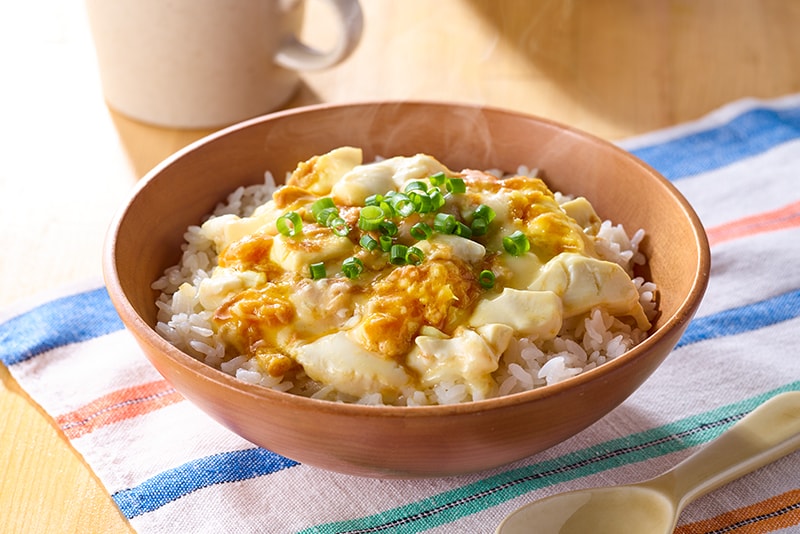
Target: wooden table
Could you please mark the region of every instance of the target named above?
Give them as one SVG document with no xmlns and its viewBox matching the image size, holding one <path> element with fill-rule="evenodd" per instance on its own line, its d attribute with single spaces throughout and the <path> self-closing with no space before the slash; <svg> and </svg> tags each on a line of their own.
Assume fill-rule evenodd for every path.
<svg viewBox="0 0 800 534">
<path fill-rule="evenodd" d="M 800 91 L 800 3 L 793 0 L 364 0 L 365 32 L 357 53 L 336 69 L 307 75 L 290 105 L 384 99 L 422 99 L 451 100 L 511 108 L 558 120 L 613 140 L 694 119 L 721 105 L 743 97 L 769 98 Z M 0 224 L 3 254 L 0 263 L 0 307 L 6 308 L 18 301 L 62 285 L 101 275 L 100 254 L 107 224 L 138 178 L 167 155 L 209 132 L 168 130 L 137 123 L 108 109 L 103 100 L 81 0 L 44 0 L 35 2 L 4 2 L 0 7 Z M 130 528 L 94 475 L 42 411 L 21 391 L 6 369 L 0 365 L 0 532 L 130 532 Z M 324 7 L 309 7 L 308 35 L 325 40 Z"/>
</svg>

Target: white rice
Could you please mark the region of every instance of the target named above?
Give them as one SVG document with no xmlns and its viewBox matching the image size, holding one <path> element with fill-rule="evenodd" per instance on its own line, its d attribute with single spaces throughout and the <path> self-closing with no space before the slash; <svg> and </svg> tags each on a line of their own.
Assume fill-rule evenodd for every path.
<svg viewBox="0 0 800 534">
<path fill-rule="evenodd" d="M 199 309 L 178 290 L 185 281 L 195 286 L 202 279 L 209 277 L 216 263 L 213 243 L 201 236 L 199 225 L 187 228 L 180 262 L 167 270 L 151 287 L 159 291 L 157 332 L 173 344 L 203 362 L 248 383 L 320 399 L 368 404 L 382 404 L 381 394 L 367 395 L 361 398 L 350 398 L 337 393 L 333 387 L 316 384 L 301 371 L 290 377 L 274 377 L 260 371 L 257 361 L 244 355 L 226 359 L 226 346 L 215 336 L 211 320 L 214 311 Z M 621 355 L 644 339 L 648 334 L 617 319 L 600 309 L 594 309 L 586 317 L 565 322 L 559 336 L 553 339 L 535 343 L 526 338 L 515 339 L 500 360 L 500 367 L 493 375 L 497 385 L 496 396 L 526 391 L 556 383 L 586 372 Z M 643 265 L 647 260 L 639 250 L 645 232 L 638 230 L 629 236 L 623 227 L 604 220 L 597 237 L 596 250 L 602 259 L 616 262 L 631 274 L 635 265 Z M 218 205 L 209 218 L 231 213 L 248 217 L 256 207 L 271 199 L 276 186 L 271 174 L 265 173 L 265 184 L 238 188 L 222 203 Z M 430 390 L 406 392 L 398 402 L 409 406 L 458 403 L 475 399 L 464 384 L 440 383 Z M 657 315 L 656 285 L 641 278 L 634 278 L 645 313 L 651 320 Z M 559 203 L 570 199 L 566 196 L 555 194 Z M 528 168 L 520 168 L 520 174 L 528 174 Z"/>
</svg>

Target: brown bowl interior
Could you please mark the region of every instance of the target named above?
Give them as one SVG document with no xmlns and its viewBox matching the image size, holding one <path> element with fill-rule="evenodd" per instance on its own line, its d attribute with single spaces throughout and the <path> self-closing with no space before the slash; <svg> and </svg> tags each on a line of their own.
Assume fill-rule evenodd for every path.
<svg viewBox="0 0 800 534">
<path fill-rule="evenodd" d="M 706 286 L 709 264 L 708 244 L 695 213 L 675 188 L 645 164 L 607 142 L 551 122 L 496 109 L 428 103 L 369 103 L 337 106 L 320 106 L 275 114 L 226 129 L 203 140 L 166 161 L 146 177 L 109 232 L 104 263 L 109 292 L 121 316 L 153 364 L 180 392 L 225 425 L 257 444 L 302 462 L 357 475 L 410 477 L 458 474 L 501 465 L 550 447 L 595 422 L 631 394 L 667 356 L 695 312 Z M 343 145 L 361 146 L 367 161 L 377 156 L 432 154 L 454 170 L 498 168 L 513 172 L 520 164 L 538 167 L 552 189 L 587 197 L 601 216 L 624 224 L 629 232 L 642 227 L 648 234 L 641 248 L 650 259 L 648 276 L 659 285 L 661 313 L 650 338 L 625 356 L 561 384 L 523 394 L 465 405 L 416 408 L 351 406 L 311 400 L 242 384 L 174 349 L 155 334 L 155 294 L 149 286 L 168 266 L 177 262 L 184 229 L 196 223 L 237 186 L 262 182 L 266 169 L 280 179 L 300 161 Z"/>
</svg>

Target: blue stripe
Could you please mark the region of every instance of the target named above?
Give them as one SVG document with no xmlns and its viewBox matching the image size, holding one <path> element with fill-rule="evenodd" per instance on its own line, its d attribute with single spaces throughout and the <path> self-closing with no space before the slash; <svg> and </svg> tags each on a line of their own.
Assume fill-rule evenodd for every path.
<svg viewBox="0 0 800 534">
<path fill-rule="evenodd" d="M 255 448 L 245 450 L 222 453 L 198 459 L 154 476 L 136 487 L 116 492 L 112 496 L 122 512 L 129 519 L 153 511 L 169 503 L 200 489 L 218 484 L 241 481 L 269 474 L 298 465 L 298 463 L 262 448 Z"/>
<path fill-rule="evenodd" d="M 60 298 L 42 305 L 0 324 L 0 361 L 7 366 L 16 364 L 58 347 L 87 340 L 122 329 L 124 326 L 112 304 L 105 287 L 96 289 Z"/>
<path fill-rule="evenodd" d="M 652 166 L 670 180 L 676 180 L 720 168 L 749 157 L 760 154 L 778 145 L 800 137 L 800 108 L 773 109 L 763 107 L 750 110 L 719 127 L 687 135 L 671 141 L 631 150 L 632 153 Z"/>
<path fill-rule="evenodd" d="M 695 318 L 689 325 L 676 347 L 677 348 L 701 341 L 749 332 L 799 317 L 800 313 L 800 289 L 745 306 L 728 310 L 704 317 Z"/>
</svg>

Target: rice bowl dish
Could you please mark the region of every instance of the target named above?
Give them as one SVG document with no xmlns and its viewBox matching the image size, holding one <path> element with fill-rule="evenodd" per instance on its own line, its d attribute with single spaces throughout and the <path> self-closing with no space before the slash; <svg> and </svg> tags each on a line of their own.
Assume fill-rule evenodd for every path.
<svg viewBox="0 0 800 534">
<path fill-rule="evenodd" d="M 641 386 L 668 357 L 698 309 L 707 286 L 710 267 L 708 243 L 698 216 L 676 187 L 641 160 L 611 143 L 563 125 L 512 111 L 448 103 L 418 102 L 376 102 L 322 105 L 279 112 L 219 131 L 171 156 L 143 177 L 110 226 L 103 257 L 103 271 L 112 303 L 149 363 L 188 401 L 234 433 L 256 445 L 304 464 L 357 476 L 407 478 L 460 475 L 508 464 L 546 449 L 573 436 L 609 413 Z M 501 168 L 503 174 L 516 174 L 519 164 L 535 166 L 549 189 L 589 201 L 598 215 L 628 229 L 634 247 L 620 246 L 643 257 L 629 262 L 636 276 L 657 284 L 657 313 L 645 339 L 625 353 L 562 381 L 518 393 L 499 395 L 507 353 L 497 360 L 498 370 L 489 374 L 498 390 L 485 400 L 419 406 L 395 404 L 388 393 L 383 405 L 359 404 L 360 396 L 341 395 L 350 402 L 333 402 L 310 397 L 324 387 L 307 380 L 309 396 L 245 381 L 267 375 L 239 370 L 220 371 L 221 364 L 238 356 L 232 348 L 217 365 L 168 341 L 155 325 L 169 319 L 155 302 L 172 288 L 153 289 L 153 283 L 177 265 L 176 282 L 192 270 L 182 260 L 190 246 L 185 236 L 189 227 L 201 228 L 233 192 L 232 211 L 249 202 L 251 185 L 263 186 L 267 169 L 280 185 L 302 162 L 344 146 L 361 148 L 364 162 L 400 155 L 430 154 L 452 170 Z M 324 278 L 312 279 L 308 257 L 293 276 L 309 287 L 345 282 L 340 264 L 359 251 L 352 240 L 348 254 L 338 259 L 325 259 Z M 505 229 L 502 210 L 488 227 L 494 241 L 479 237 L 489 254 L 510 260 L 501 242 L 517 223 Z M 474 294 L 489 301 L 502 294 L 508 280 L 498 268 L 493 288 L 476 290 Z M 315 236 L 316 218 L 297 205 L 305 237 Z M 379 275 L 365 264 L 365 270 L 349 283 L 369 290 L 371 277 Z M 298 366 L 280 380 L 299 387 L 302 374 Z M 344 205 L 340 210 L 355 237 L 360 234 Z M 453 307 L 455 320 L 469 320 L 468 309 Z M 473 282 L 486 267 L 469 263 Z M 215 278 L 214 262 L 207 262 L 205 278 Z M 635 328 L 633 317 L 615 315 L 617 319 Z M 471 226 L 472 208 L 462 221 Z M 178 321 L 175 326 L 189 329 L 189 321 Z M 274 223 L 263 229 L 279 235 Z M 214 336 L 200 338 L 213 347 Z M 413 271 L 411 266 L 399 266 L 398 272 Z M 269 194 L 253 203 L 269 201 Z"/>
<path fill-rule="evenodd" d="M 245 382 L 306 397 L 350 403 L 409 406 L 461 403 L 498 397 L 555 384 L 615 359 L 645 339 L 658 311 L 657 286 L 633 273 L 648 260 L 638 250 L 645 233 L 641 228 L 630 234 L 621 226 L 599 218 L 586 199 L 553 193 L 530 169 L 452 171 L 427 154 L 397 156 L 364 164 L 358 148 L 343 147 L 299 163 L 284 185 L 276 188 L 268 172 L 265 184 L 237 188 L 206 219 L 187 229 L 180 262 L 169 268 L 152 286 L 159 292 L 157 332 L 182 351 Z"/>
</svg>

